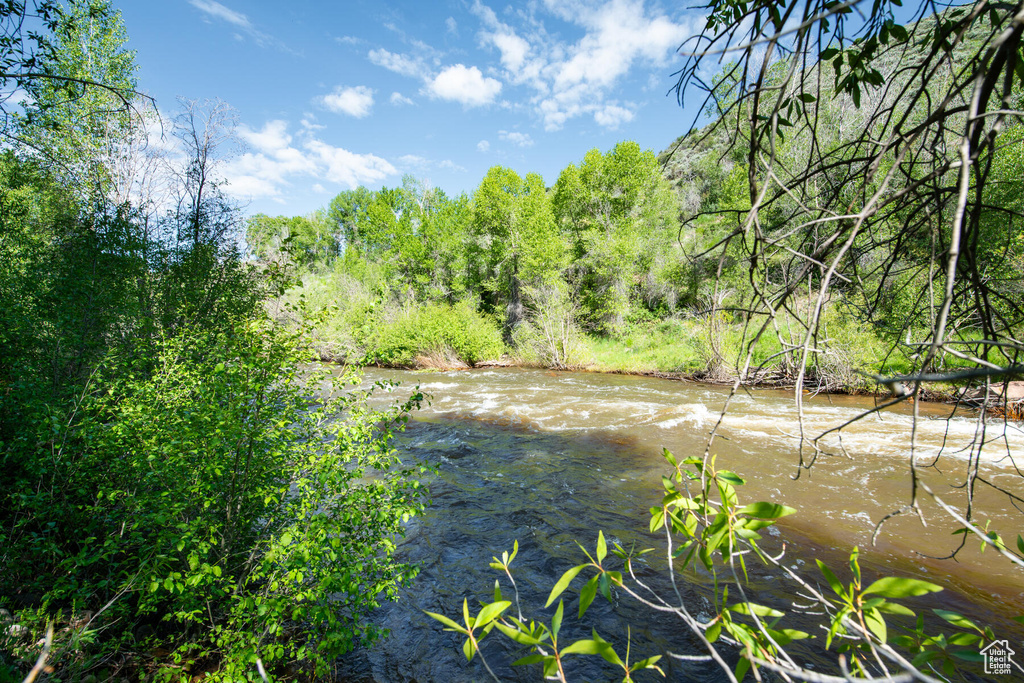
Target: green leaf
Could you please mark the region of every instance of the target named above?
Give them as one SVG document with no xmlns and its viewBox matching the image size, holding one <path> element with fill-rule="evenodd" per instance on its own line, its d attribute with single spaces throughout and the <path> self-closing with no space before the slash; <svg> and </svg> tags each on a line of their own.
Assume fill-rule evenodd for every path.
<svg viewBox="0 0 1024 683">
<path fill-rule="evenodd" d="M 636 662 L 632 667 L 633 670 L 642 670 L 650 668 L 656 669 L 664 675 L 664 674 L 656 664 L 662 657 L 661 655 L 655 655 Z"/>
<path fill-rule="evenodd" d="M 511 606 L 511 601 L 500 601 L 488 604 L 483 607 L 477 616 L 474 624 L 474 628 L 479 628 L 484 626 L 492 621 L 506 609 Z"/>
<path fill-rule="evenodd" d="M 519 659 L 512 663 L 513 666 L 517 666 L 526 665 L 532 664 L 540 662 L 544 660 L 544 655 L 538 654 L 532 654 L 523 657 Z"/>
<path fill-rule="evenodd" d="M 906 616 L 915 616 L 914 612 L 908 608 L 897 603 L 884 602 L 876 607 L 881 612 L 890 614 L 894 614 Z"/>
<path fill-rule="evenodd" d="M 607 555 L 607 545 L 603 533 L 600 529 L 596 549 L 596 555 L 598 564 L 600 564 Z"/>
<path fill-rule="evenodd" d="M 820 560 L 815 560 L 819 568 L 832 589 L 838 596 L 842 597 L 844 594 L 844 590 L 843 586 L 829 567 Z"/>
<path fill-rule="evenodd" d="M 838 49 L 830 47 L 820 52 L 819 57 L 820 61 L 827 61 L 838 55 L 840 51 Z"/>
<path fill-rule="evenodd" d="M 590 639 L 579 640 L 572 643 L 561 650 L 561 655 L 575 654 L 600 655 L 602 650 L 602 644 L 597 641 Z"/>
<path fill-rule="evenodd" d="M 582 619 L 587 609 L 596 597 L 599 576 L 595 574 L 584 586 L 580 593 L 579 613 L 578 618 Z"/>
<path fill-rule="evenodd" d="M 752 614 L 761 617 L 769 616 L 772 617 L 780 617 L 785 616 L 783 612 L 758 604 L 747 602 L 743 602 L 728 607 L 727 609 L 738 614 L 748 615 Z"/>
<path fill-rule="evenodd" d="M 941 591 L 942 587 L 932 583 L 922 580 L 898 577 L 883 577 L 873 583 L 863 591 L 863 595 L 876 594 L 889 598 L 899 598 L 917 596 Z"/>
<path fill-rule="evenodd" d="M 881 643 L 885 643 L 887 638 L 887 631 L 884 619 L 881 614 L 877 609 L 872 608 L 865 611 L 864 616 L 865 623 L 870 631 L 876 636 Z"/>
<path fill-rule="evenodd" d="M 476 652 L 476 648 L 472 640 L 468 638 L 464 642 L 463 647 L 463 651 L 466 657 L 467 662 L 471 662 Z"/>
<path fill-rule="evenodd" d="M 559 603 L 555 613 L 552 618 L 551 628 L 554 638 L 557 638 L 562 622 L 564 610 L 564 605 L 562 600 L 559 600 Z"/>
<path fill-rule="evenodd" d="M 861 585 L 861 571 L 859 565 L 859 548 L 854 546 L 849 559 L 849 565 L 856 585 Z"/>
<path fill-rule="evenodd" d="M 590 565 L 582 564 L 571 568 L 565 572 L 552 589 L 544 608 L 549 607 L 568 586 L 575 577 L 585 568 Z"/>
<path fill-rule="evenodd" d="M 734 676 L 737 681 L 742 681 L 749 670 L 751 665 L 748 659 L 741 657 L 738 662 L 734 672 Z"/>
<path fill-rule="evenodd" d="M 757 502 L 748 505 L 738 511 L 740 513 L 763 519 L 776 519 L 796 513 L 796 509 L 783 505 L 766 502 Z"/>
<path fill-rule="evenodd" d="M 946 621 L 960 628 L 976 630 L 979 628 L 972 621 L 957 613 L 951 611 L 939 609 L 933 609 L 933 612 Z"/>
<path fill-rule="evenodd" d="M 716 477 L 718 480 L 726 482 L 734 486 L 739 486 L 745 484 L 745 480 L 744 480 L 736 474 L 727 470 L 722 470 L 717 473 Z"/>
<path fill-rule="evenodd" d="M 463 633 L 467 633 L 466 628 L 460 625 L 444 615 L 427 611 L 423 612 L 434 619 L 439 621 L 457 631 Z"/>
<path fill-rule="evenodd" d="M 597 653 L 606 661 L 612 664 L 624 667 L 624 663 L 614 650 L 610 643 L 604 640 L 597 634 L 596 630 L 592 630 L 592 635 L 593 641 L 597 643 Z"/>
<path fill-rule="evenodd" d="M 495 626 L 505 635 L 515 642 L 525 645 L 539 645 L 542 641 L 525 632 L 508 626 L 500 622 L 495 622 Z"/>
<path fill-rule="evenodd" d="M 965 650 L 958 650 L 951 653 L 953 656 L 964 661 L 973 662 L 984 662 L 986 658 L 977 651 Z"/>
</svg>

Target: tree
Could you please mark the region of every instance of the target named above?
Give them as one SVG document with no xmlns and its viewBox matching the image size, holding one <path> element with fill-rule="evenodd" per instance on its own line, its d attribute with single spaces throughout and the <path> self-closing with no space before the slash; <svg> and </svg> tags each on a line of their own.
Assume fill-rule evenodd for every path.
<svg viewBox="0 0 1024 683">
<path fill-rule="evenodd" d="M 752 360 L 756 349 L 787 315 L 804 325 L 795 344 L 780 334 L 780 343 L 794 356 L 796 372 L 795 401 L 800 407 L 808 369 L 824 346 L 823 313 L 834 295 L 853 303 L 863 325 L 895 325 L 892 354 L 904 360 L 907 370 L 895 376 L 883 366 L 864 370 L 894 392 L 877 410 L 920 396 L 931 383 L 982 384 L 981 413 L 998 401 L 1006 411 L 1006 392 L 988 391 L 992 382 L 1004 384 L 1020 374 L 1020 272 L 1009 273 L 990 260 L 994 243 L 998 262 L 1007 260 L 1021 209 L 1000 191 L 1014 181 L 1006 158 L 1020 155 L 1022 69 L 1020 7 L 980 4 L 949 8 L 920 2 L 910 26 L 896 22 L 899 3 L 880 0 L 849 5 L 824 1 L 735 3 L 711 0 L 704 31 L 684 48 L 689 55 L 679 75 L 677 91 L 681 102 L 703 90 L 704 105 L 722 113 L 714 125 L 690 132 L 697 140 L 724 133 L 732 141 L 721 157 L 738 152 L 745 158 L 747 206 L 702 212 L 705 218 L 735 221 L 729 235 L 713 249 L 739 247 L 752 294 L 741 304 L 750 321 L 733 391 L 758 371 Z M 936 515 L 960 534 L 953 557 L 970 537 L 1024 567 L 1024 553 L 1010 549 L 1001 536 L 1017 530 L 984 528 L 969 501 L 958 509 L 920 478 L 915 456 L 911 453 L 907 504 L 878 523 L 900 514 L 925 515 L 922 498 L 930 498 Z M 859 634 L 878 661 L 858 673 L 905 671 L 915 676 L 928 659 L 900 659 L 884 635 Z M 802 423 L 797 474 L 815 464 L 822 435 L 805 433 Z M 725 53 L 736 59 L 711 86 L 705 85 L 703 69 Z M 761 656 L 755 663 L 785 675 L 802 675 L 789 661 Z M 898 318 L 887 317 L 885 304 L 898 284 L 905 307 Z M 964 490 L 992 486 L 972 466 L 962 482 Z M 977 459 L 987 444 L 980 438 L 973 446 Z M 808 306 L 797 305 L 802 292 L 808 293 Z M 1014 492 L 1000 487 L 1010 505 Z M 706 444 L 710 453 L 717 429 Z"/>
<path fill-rule="evenodd" d="M 359 245 L 360 238 L 358 231 L 358 226 L 367 207 L 373 200 L 375 194 L 363 186 L 359 186 L 355 189 L 343 191 L 333 198 L 327 210 L 328 220 L 333 224 L 340 244 L 344 250 Z"/>
<path fill-rule="evenodd" d="M 666 249 L 677 214 L 674 200 L 653 152 L 641 149 L 635 142 L 621 142 L 605 155 L 596 149 L 589 151 L 580 166 L 570 164 L 561 174 L 554 190 L 553 206 L 560 225 L 571 241 L 573 252 L 573 268 L 571 277 L 587 323 L 601 332 L 613 332 L 622 326 L 640 277 L 649 271 L 653 263 L 653 255 Z"/>
<path fill-rule="evenodd" d="M 216 101 L 201 102 L 182 98 L 179 102 L 182 108 L 174 121 L 173 133 L 183 147 L 184 163 L 172 171 L 177 179 L 177 189 L 175 221 L 178 227 L 178 242 L 194 248 L 203 245 L 218 245 L 236 229 L 240 221 L 237 209 L 223 192 L 224 180 L 219 176 L 218 168 L 228 160 L 237 142 L 234 132 L 237 120 L 234 110 L 224 102 Z"/>
<path fill-rule="evenodd" d="M 511 169 L 495 166 L 488 171 L 473 197 L 473 233 L 476 239 L 472 247 L 470 259 L 477 269 L 474 280 L 482 293 L 485 308 L 504 320 L 506 337 L 510 342 L 512 332 L 524 317 L 523 292 L 525 285 L 538 286 L 546 280 L 559 277 L 564 264 L 565 247 L 556 230 L 550 199 L 540 176 L 532 173 L 523 178 Z"/>
<path fill-rule="evenodd" d="M 257 214 L 246 220 L 246 239 L 250 252 L 264 262 L 278 261 L 290 255 L 305 268 L 328 267 L 339 252 L 336 236 L 326 217 L 326 212 L 321 210 L 305 216 L 288 217 L 284 216 L 271 217 L 264 214 Z"/>
<path fill-rule="evenodd" d="M 77 186 L 83 194 L 107 197 L 111 194 L 112 172 L 110 166 L 117 154 L 116 150 L 135 124 L 135 110 L 125 98 L 136 90 L 134 52 L 123 49 L 127 36 L 120 13 L 112 10 L 108 0 L 73 0 L 67 9 L 57 7 L 53 37 L 48 50 L 38 60 L 42 74 L 27 92 L 31 97 L 24 105 L 24 114 L 16 116 L 18 141 L 34 149 L 66 184 Z"/>
</svg>

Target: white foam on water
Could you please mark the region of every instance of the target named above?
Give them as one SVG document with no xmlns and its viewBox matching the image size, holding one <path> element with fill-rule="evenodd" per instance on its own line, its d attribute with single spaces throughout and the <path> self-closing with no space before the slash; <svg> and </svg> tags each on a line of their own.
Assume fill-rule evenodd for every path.
<svg viewBox="0 0 1024 683">
<path fill-rule="evenodd" d="M 693 425 L 695 427 L 700 427 L 704 426 L 712 415 L 707 406 L 701 403 L 682 404 L 669 412 L 676 413 L 678 416 L 656 422 L 653 425 L 663 429 L 670 429 L 685 424 Z"/>
<path fill-rule="evenodd" d="M 840 432 L 832 432 L 819 440 L 819 445 L 827 451 L 839 454 L 908 458 L 911 451 L 913 416 L 886 413 L 879 416 L 870 416 L 847 425 Z M 917 420 L 916 437 L 913 441 L 915 460 L 920 463 L 928 463 L 938 457 L 949 457 L 965 460 L 970 457 L 978 457 L 978 449 L 971 444 L 981 439 L 977 419 L 960 417 L 947 420 L 921 418 Z M 734 434 L 753 439 L 795 443 L 800 436 L 800 424 L 794 407 L 781 407 L 776 415 L 752 414 L 740 415 L 733 413 L 726 415 L 722 424 Z M 1024 433 L 1015 425 L 998 422 L 985 425 L 985 446 L 981 452 L 981 460 L 990 464 L 1011 465 L 1007 452 L 1024 454 Z M 814 438 L 859 415 L 858 411 L 846 408 L 817 408 L 804 413 L 803 433 L 806 438 Z"/>
</svg>

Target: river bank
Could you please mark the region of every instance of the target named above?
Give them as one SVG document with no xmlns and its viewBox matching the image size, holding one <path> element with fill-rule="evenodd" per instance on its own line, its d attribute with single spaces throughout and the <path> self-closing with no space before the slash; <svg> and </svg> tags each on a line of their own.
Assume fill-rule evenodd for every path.
<svg viewBox="0 0 1024 683">
<path fill-rule="evenodd" d="M 724 323 L 712 328 L 700 317 L 674 318 L 627 324 L 613 336 L 574 332 L 563 337 L 532 338 L 510 347 L 502 344 L 493 333 L 488 337 L 478 331 L 484 324 L 467 315 L 458 322 L 466 328 L 453 335 L 450 328 L 434 332 L 435 319 L 393 322 L 376 328 L 373 334 L 354 335 L 354 329 L 334 327 L 322 330 L 317 345 L 321 361 L 406 370 L 443 371 L 493 367 L 516 367 L 646 376 L 718 385 L 734 385 L 747 358 L 743 325 Z M 844 319 L 832 321 L 826 338 L 816 343 L 816 351 L 807 357 L 801 384 L 809 394 L 854 395 L 889 398 L 911 387 L 881 385 L 873 376 L 899 377 L 915 373 L 916 361 L 872 332 Z M 787 337 L 775 335 L 756 344 L 741 385 L 750 388 L 794 389 L 803 359 L 796 349 L 800 341 L 794 332 Z M 947 383 L 930 383 L 919 390 L 915 399 L 952 403 L 965 396 L 968 388 Z M 935 364 L 937 370 L 952 371 L 961 365 L 960 359 L 942 355 Z"/>
</svg>

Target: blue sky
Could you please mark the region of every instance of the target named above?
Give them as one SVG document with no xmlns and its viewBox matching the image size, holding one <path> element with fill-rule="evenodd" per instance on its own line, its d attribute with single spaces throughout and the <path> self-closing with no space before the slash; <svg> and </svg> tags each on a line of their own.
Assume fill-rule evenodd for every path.
<svg viewBox="0 0 1024 683">
<path fill-rule="evenodd" d="M 687 129 L 696 112 L 681 110 L 670 90 L 682 61 L 675 49 L 703 23 L 699 15 L 653 0 L 570 1 L 538 0 L 516 5 L 477 0 L 409 3 L 237 0 L 113 0 L 113 7 L 121 11 L 137 61 L 140 89 L 155 97 L 162 113 L 174 114 L 177 97 L 223 100 L 237 110 L 238 134 L 247 146 L 221 167 L 232 193 L 245 203 L 248 212 L 296 215 L 324 206 L 338 192 L 361 184 L 371 188 L 400 185 L 403 174 L 410 173 L 449 193 L 472 192 L 490 166 L 503 164 L 521 173 L 538 172 L 552 185 L 563 168 L 595 147 L 604 150 L 627 138 L 659 152 Z"/>
</svg>

